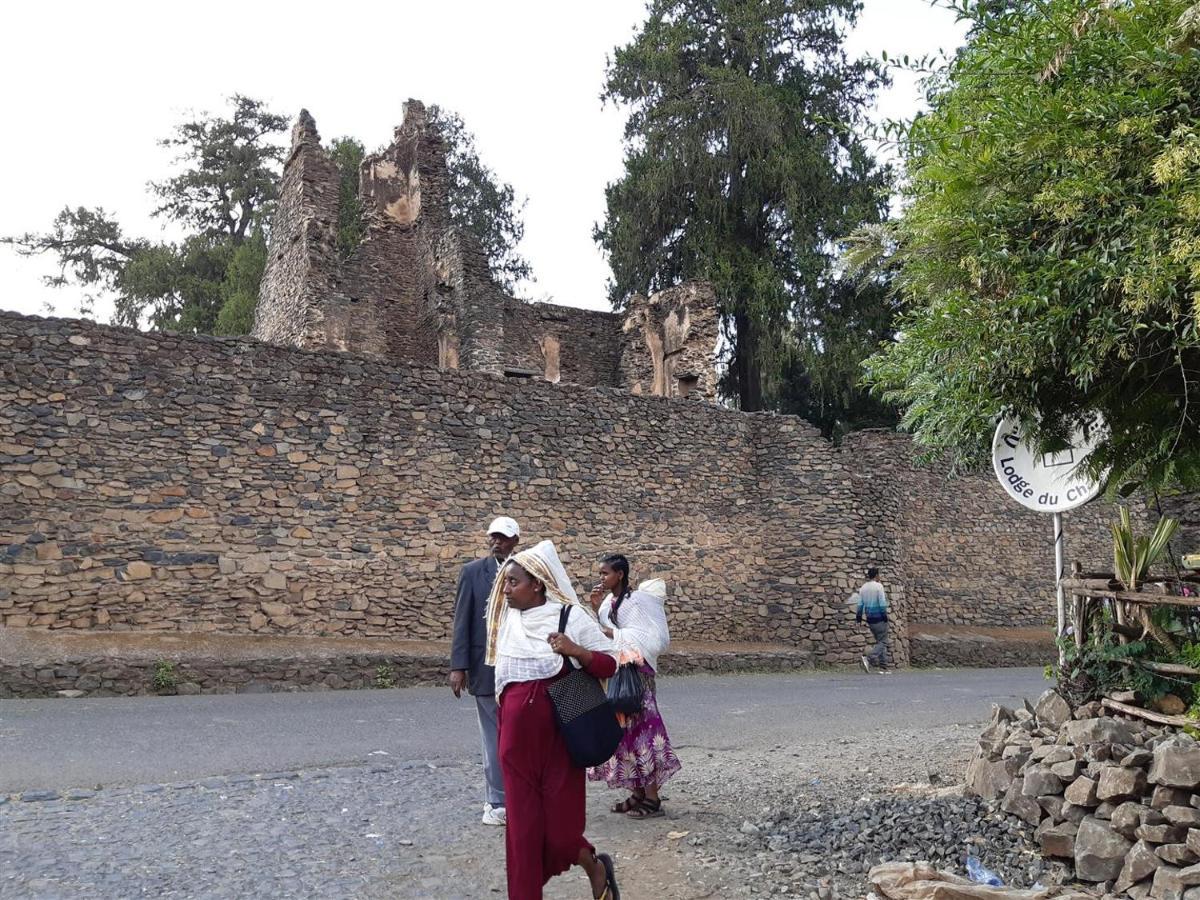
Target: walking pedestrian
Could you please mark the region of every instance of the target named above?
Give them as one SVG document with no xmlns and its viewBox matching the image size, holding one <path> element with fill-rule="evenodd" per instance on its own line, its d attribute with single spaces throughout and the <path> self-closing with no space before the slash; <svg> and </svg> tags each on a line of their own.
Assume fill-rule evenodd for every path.
<svg viewBox="0 0 1200 900">
<path fill-rule="evenodd" d="M 541 900 L 547 880 L 578 864 L 588 875 L 592 896 L 598 900 L 620 900 L 612 858 L 598 853 L 585 837 L 586 802 L 584 769 L 574 766 L 555 717 L 548 688 L 575 667 L 597 678 L 608 678 L 617 670 L 611 642 L 581 606 L 552 542 L 544 541 L 505 562 L 489 600 L 487 662 L 495 665 L 495 682 L 499 705 L 499 747 L 507 798 L 506 869 L 509 900 Z M 568 612 L 563 632 L 558 628 L 565 603 Z"/>
<path fill-rule="evenodd" d="M 641 582 L 635 591 L 630 588 L 628 559 L 620 554 L 612 554 L 601 560 L 598 582 L 589 597 L 603 630 L 613 640 L 618 652 L 618 664 L 636 664 L 643 686 L 641 711 L 625 716 L 623 737 L 612 759 L 588 772 L 589 780 L 605 781 L 610 788 L 629 790 L 629 796 L 612 807 L 612 811 L 638 820 L 664 816 L 660 788 L 681 769 L 681 764 L 674 752 L 656 701 L 656 673 L 659 655 L 669 647 L 670 637 L 665 613 L 666 585 L 660 578 Z"/>
<path fill-rule="evenodd" d="M 888 672 L 886 643 L 889 629 L 888 614 L 889 606 L 884 588 L 878 580 L 879 570 L 875 567 L 869 567 L 866 573 L 867 580 L 858 590 L 858 600 L 856 612 L 856 622 L 861 623 L 865 620 L 874 640 L 874 646 L 868 654 L 861 657 L 861 663 L 866 673 L 871 673 L 873 664 L 882 672 Z"/>
<path fill-rule="evenodd" d="M 475 700 L 481 738 L 485 777 L 485 801 L 482 821 L 484 825 L 502 826 L 506 824 L 505 794 L 498 749 L 497 707 L 494 683 L 494 669 L 485 660 L 487 644 L 487 605 L 500 564 L 511 555 L 519 540 L 519 524 L 509 516 L 499 516 L 487 527 L 488 555 L 465 565 L 460 573 L 455 600 L 449 683 L 454 696 L 459 698 L 464 687 Z"/>
</svg>

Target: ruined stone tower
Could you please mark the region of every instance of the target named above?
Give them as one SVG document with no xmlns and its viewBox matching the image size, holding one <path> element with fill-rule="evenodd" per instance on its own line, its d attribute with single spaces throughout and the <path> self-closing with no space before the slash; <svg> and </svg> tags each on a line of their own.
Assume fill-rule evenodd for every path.
<svg viewBox="0 0 1200 900">
<path fill-rule="evenodd" d="M 473 237 L 452 226 L 448 198 L 449 177 L 444 143 L 420 102 L 411 100 L 404 106 L 404 119 L 388 149 L 363 161 L 358 190 L 364 217 L 362 241 L 345 256 L 336 248 L 340 195 L 338 169 L 322 147 L 313 116 L 303 110 L 294 128 L 252 334 L 260 340 L 308 349 L 335 349 L 406 362 L 627 389 L 646 394 L 711 399 L 715 396 L 714 356 L 718 325 L 715 297 L 708 286 L 691 282 L 646 298 L 634 297 L 624 315 L 519 300 L 506 294 L 490 275 L 485 254 Z"/>
</svg>

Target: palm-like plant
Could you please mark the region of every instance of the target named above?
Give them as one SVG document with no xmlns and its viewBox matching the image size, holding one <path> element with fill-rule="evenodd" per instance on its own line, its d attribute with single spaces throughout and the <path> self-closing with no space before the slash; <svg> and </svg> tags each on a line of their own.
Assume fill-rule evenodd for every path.
<svg viewBox="0 0 1200 900">
<path fill-rule="evenodd" d="M 1150 568 L 1160 557 L 1178 528 L 1179 521 L 1170 517 L 1162 517 L 1149 535 L 1135 535 L 1127 507 L 1119 507 L 1120 523 L 1111 525 L 1114 541 L 1114 567 L 1116 576 L 1128 591 L 1136 591 Z M 1143 629 L 1143 638 L 1150 636 L 1160 644 L 1173 656 L 1178 655 L 1178 647 L 1168 631 L 1155 621 L 1148 607 L 1139 605 L 1135 613 Z M 1116 602 L 1118 621 L 1122 621 L 1121 608 L 1123 604 Z"/>
<path fill-rule="evenodd" d="M 1114 541 L 1114 563 L 1116 576 L 1129 591 L 1136 591 L 1152 565 L 1160 558 L 1179 526 L 1178 520 L 1171 517 L 1161 517 L 1151 534 L 1138 536 L 1134 533 L 1128 507 L 1119 507 L 1120 523 L 1111 525 Z"/>
</svg>

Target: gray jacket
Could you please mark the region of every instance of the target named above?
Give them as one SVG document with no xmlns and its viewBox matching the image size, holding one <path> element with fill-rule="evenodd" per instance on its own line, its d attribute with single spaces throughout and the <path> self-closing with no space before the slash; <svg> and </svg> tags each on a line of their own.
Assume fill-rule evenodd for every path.
<svg viewBox="0 0 1200 900">
<path fill-rule="evenodd" d="M 491 695 L 495 694 L 494 679 L 494 668 L 485 664 L 487 637 L 486 615 L 488 600 L 499 565 L 493 555 L 465 564 L 461 572 L 456 594 L 450 666 L 451 670 L 465 670 L 468 674 L 468 692 L 473 695 Z"/>
</svg>

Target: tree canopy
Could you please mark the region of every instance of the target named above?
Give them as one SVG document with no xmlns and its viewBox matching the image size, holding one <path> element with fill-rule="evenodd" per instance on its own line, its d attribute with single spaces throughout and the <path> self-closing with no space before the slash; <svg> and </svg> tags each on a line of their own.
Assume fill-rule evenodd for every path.
<svg viewBox="0 0 1200 900">
<path fill-rule="evenodd" d="M 884 242 L 894 287 L 904 305 L 898 342 L 883 347 L 867 364 L 868 377 L 880 395 L 903 406 L 903 423 L 930 452 L 968 466 L 984 460 L 998 414 L 1016 414 L 1048 450 L 1079 426 L 1106 422 L 1105 437 L 1090 462 L 1094 475 L 1110 470 L 1113 486 L 1200 484 L 1200 66 L 1187 0 L 1046 0 L 1007 12 L 992 7 L 934 90 L 932 111 L 914 121 L 905 141 L 907 208 Z"/>
<path fill-rule="evenodd" d="M 836 239 L 861 222 L 878 222 L 883 213 L 885 178 L 854 131 L 883 76 L 872 61 L 848 61 L 842 47 L 844 29 L 853 24 L 862 4 L 853 0 L 651 0 L 647 20 L 629 44 L 617 49 L 609 65 L 603 99 L 627 107 L 625 175 L 607 188 L 607 216 L 594 234 L 613 267 L 609 296 L 618 308 L 635 292 L 650 293 L 689 278 L 704 278 L 714 284 L 721 306 L 723 329 L 731 350 L 724 389 L 745 411 L 797 401 L 804 409 L 824 409 L 832 419 L 845 414 L 859 393 L 856 377 L 839 377 L 849 345 L 875 346 L 873 331 L 882 303 L 860 318 L 861 306 L 839 289 L 835 271 Z M 850 345 L 837 343 L 844 334 L 853 334 Z"/>
<path fill-rule="evenodd" d="M 230 116 L 202 116 L 180 124 L 161 145 L 179 150 L 177 175 L 149 186 L 160 202 L 153 215 L 181 223 L 188 231 L 178 243 L 127 237 L 115 219 L 103 209 L 66 208 L 55 218 L 50 231 L 3 239 L 25 255 L 48 253 L 58 256 L 59 274 L 47 280 L 53 287 L 74 283 L 85 289 L 84 313 L 88 312 L 97 295 L 105 292 L 115 297 L 115 322 L 138 327 L 146 319 L 152 327 L 190 332 L 242 333 L 249 330 L 266 256 L 266 230 L 277 194 L 282 145 L 272 139 L 287 128 L 287 119 L 268 111 L 261 102 L 235 94 Z"/>
<path fill-rule="evenodd" d="M 228 116 L 201 115 L 179 124 L 161 144 L 177 151 L 175 175 L 149 186 L 159 202 L 152 215 L 182 225 L 186 234 L 175 243 L 128 236 L 115 217 L 101 208 L 67 207 L 55 218 L 49 231 L 1 239 L 23 255 L 50 254 L 57 257 L 59 272 L 46 280 L 52 287 L 75 285 L 83 289 L 82 312 L 89 315 L 99 295 L 114 298 L 116 323 L 198 333 L 245 334 L 252 328 L 260 283 L 267 259 L 267 240 L 281 178 L 282 139 L 289 120 L 271 112 L 259 101 L 235 94 Z M 480 160 L 472 137 L 459 116 L 433 108 L 434 121 L 446 137 L 451 177 L 450 202 L 454 223 L 476 235 L 487 253 L 493 274 L 510 290 L 531 272 L 529 265 L 515 250 L 524 230 L 513 187 L 500 181 Z M 352 253 L 364 233 L 363 208 L 358 194 L 359 168 L 365 154 L 363 144 L 350 136 L 335 139 L 328 149 L 340 172 L 340 209 L 336 244 L 343 257 Z"/>
<path fill-rule="evenodd" d="M 511 294 L 522 281 L 533 280 L 530 263 L 516 250 L 524 233 L 522 214 L 526 200 L 518 202 L 512 185 L 502 181 L 479 157 L 473 133 L 469 131 L 458 114 L 434 105 L 429 108 L 430 124 L 439 130 L 447 146 L 447 165 L 450 177 L 448 196 L 452 221 L 459 228 L 473 235 L 480 243 L 488 259 L 491 276 Z"/>
</svg>

